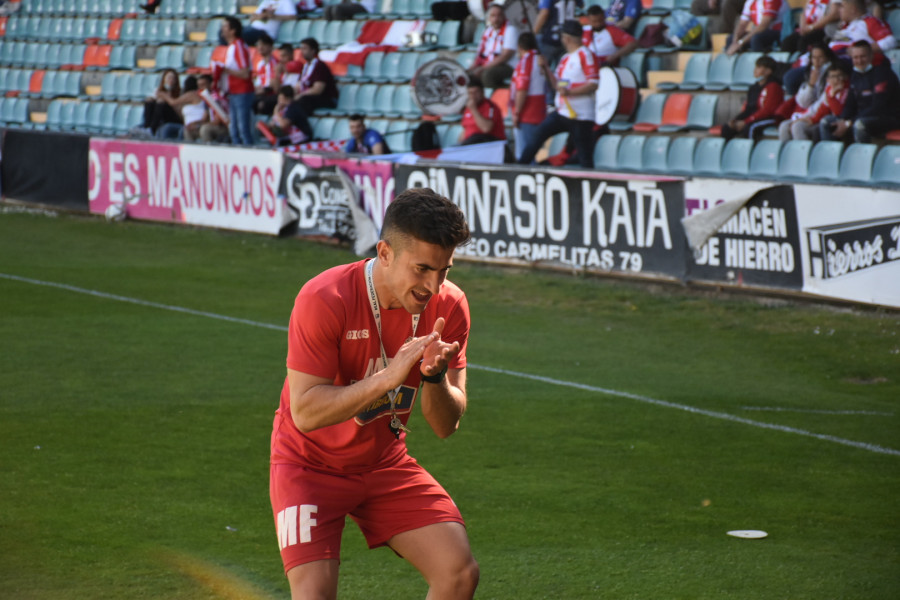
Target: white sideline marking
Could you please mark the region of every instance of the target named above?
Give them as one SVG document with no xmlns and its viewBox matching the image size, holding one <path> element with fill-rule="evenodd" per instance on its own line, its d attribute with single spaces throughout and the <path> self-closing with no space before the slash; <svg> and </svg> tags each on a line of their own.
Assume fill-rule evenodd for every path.
<svg viewBox="0 0 900 600">
<path fill-rule="evenodd" d="M 833 410 L 811 409 L 798 409 L 783 407 L 765 407 L 741 406 L 741 410 L 752 411 L 777 412 L 786 412 L 810 414 L 837 415 L 855 415 L 878 416 L 883 416 L 894 417 L 894 413 L 860 410 Z"/>
<path fill-rule="evenodd" d="M 729 414 L 656 399 L 636 394 L 573 382 L 555 379 L 543 376 L 473 364 L 469 363 L 469 368 L 526 379 L 559 386 L 584 390 L 632 400 L 656 406 L 674 409 L 759 428 L 778 431 L 818 439 L 880 454 L 900 456 L 900 450 L 880 446 L 812 432 L 802 429 L 752 420 Z M 90 295 L 96 297 L 230 322 L 286 332 L 288 328 L 284 326 L 226 316 L 214 313 L 154 302 L 92 290 L 66 284 L 39 280 L 2 273 L 0 278 Z"/>
</svg>

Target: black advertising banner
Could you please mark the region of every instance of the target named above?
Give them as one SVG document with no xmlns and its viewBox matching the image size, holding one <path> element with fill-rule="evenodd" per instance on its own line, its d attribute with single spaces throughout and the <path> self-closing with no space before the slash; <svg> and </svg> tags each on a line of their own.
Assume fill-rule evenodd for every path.
<svg viewBox="0 0 900 600">
<path fill-rule="evenodd" d="M 452 200 L 466 215 L 473 237 L 472 243 L 457 251 L 459 255 L 480 259 L 530 263 L 540 262 L 560 264 L 590 271 L 655 274 L 679 279 L 684 276 L 685 262 L 684 233 L 679 220 L 684 211 L 683 181 L 646 178 L 622 180 L 592 178 L 590 173 L 579 172 L 527 171 L 504 168 L 409 165 L 395 166 L 396 193 L 412 187 L 429 187 Z"/>
<path fill-rule="evenodd" d="M 378 237 L 373 222 L 359 206 L 359 193 L 350 179 L 337 167 L 312 168 L 300 161 L 285 157 L 282 170 L 280 193 L 297 216 L 297 235 L 332 239 L 342 242 L 353 242 L 356 253 L 363 255 L 376 244 Z"/>
<path fill-rule="evenodd" d="M 71 210 L 88 211 L 88 176 L 87 169 L 90 137 L 83 135 L 9 129 L 4 132 L 2 147 L 2 162 L 0 168 L 3 195 L 7 198 L 21 201 L 54 206 Z"/>
<path fill-rule="evenodd" d="M 810 271 L 812 276 L 823 280 L 836 278 L 900 260 L 900 216 L 810 228 L 806 228 L 806 232 L 810 258 Z"/>
<path fill-rule="evenodd" d="M 801 290 L 803 283 L 803 269 L 796 204 L 793 186 L 781 185 L 758 190 L 726 221 L 695 256 L 688 253 L 687 280 L 714 281 L 743 285 Z M 717 185 L 716 181 L 704 182 L 695 179 L 690 185 L 706 188 L 707 193 Z"/>
</svg>

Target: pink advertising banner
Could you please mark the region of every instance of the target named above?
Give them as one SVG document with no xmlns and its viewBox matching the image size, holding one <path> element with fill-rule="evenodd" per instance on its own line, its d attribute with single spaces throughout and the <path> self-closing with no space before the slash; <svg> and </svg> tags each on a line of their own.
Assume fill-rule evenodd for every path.
<svg viewBox="0 0 900 600">
<path fill-rule="evenodd" d="M 282 155 L 273 151 L 214 146 L 171 144 L 92 138 L 90 144 L 88 172 L 89 200 L 91 213 L 106 214 L 124 212 L 128 218 L 169 222 L 255 232 L 277 235 L 282 227 L 296 218 L 278 194 L 282 165 Z"/>
</svg>

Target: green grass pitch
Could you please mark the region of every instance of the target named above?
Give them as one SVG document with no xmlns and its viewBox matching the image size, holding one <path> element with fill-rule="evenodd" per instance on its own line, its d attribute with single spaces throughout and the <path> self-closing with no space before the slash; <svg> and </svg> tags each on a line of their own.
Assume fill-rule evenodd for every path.
<svg viewBox="0 0 900 600">
<path fill-rule="evenodd" d="M 469 410 L 455 436 L 439 441 L 417 413 L 410 423 L 409 451 L 447 487 L 467 519 L 472 545 L 483 572 L 478 599 L 885 599 L 900 598 L 900 318 L 894 313 L 737 298 L 534 271 L 483 267 L 458 261 L 450 276 L 469 294 L 473 320 L 469 349 Z M 268 451 L 271 422 L 284 376 L 287 319 L 301 283 L 328 266 L 356 259 L 344 250 L 289 239 L 6 210 L 0 221 L 0 599 L 264 599 L 288 597 L 268 502 Z M 344 534 L 341 599 L 423 598 L 427 587 L 413 569 L 386 549 L 369 551 L 352 522 Z M 726 536 L 733 529 L 763 529 L 770 535 L 761 541 Z"/>
</svg>

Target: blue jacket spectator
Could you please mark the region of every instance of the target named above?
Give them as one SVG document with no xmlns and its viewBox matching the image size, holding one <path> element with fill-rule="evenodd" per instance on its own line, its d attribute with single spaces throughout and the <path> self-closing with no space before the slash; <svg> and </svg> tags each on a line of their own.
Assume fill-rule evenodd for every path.
<svg viewBox="0 0 900 600">
<path fill-rule="evenodd" d="M 641 0 L 613 0 L 606 12 L 607 16 L 607 22 L 620 28 L 633 35 L 635 31 L 636 25 L 642 13 L 643 8 Z"/>
<path fill-rule="evenodd" d="M 374 129 L 366 128 L 363 115 L 358 114 L 352 114 L 349 119 L 351 137 L 345 147 L 345 153 L 357 153 L 377 155 L 391 153 L 388 145 L 381 134 Z"/>
</svg>

